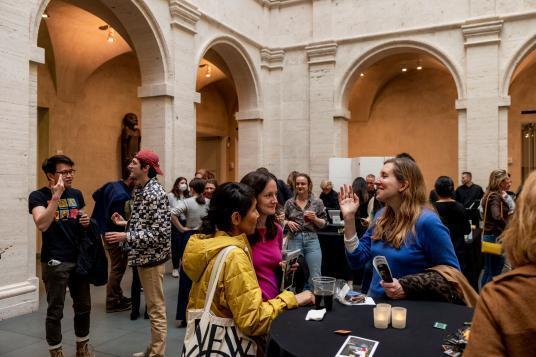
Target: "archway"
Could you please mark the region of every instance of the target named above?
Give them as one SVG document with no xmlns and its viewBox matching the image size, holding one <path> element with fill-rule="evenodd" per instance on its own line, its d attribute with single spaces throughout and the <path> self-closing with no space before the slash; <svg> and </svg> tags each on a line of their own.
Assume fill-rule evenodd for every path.
<svg viewBox="0 0 536 357">
<path fill-rule="evenodd" d="M 81 189 L 86 199 L 86 211 L 91 212 L 93 205 L 91 195 L 102 183 L 121 178 L 120 139 L 123 115 L 130 112 L 135 113 L 141 121 L 142 147 L 150 148 L 159 153 L 164 171 L 169 164 L 171 147 L 167 139 L 171 134 L 165 132 L 166 122 L 171 120 L 171 106 L 172 86 L 167 82 L 172 76 L 167 48 L 154 18 L 142 2 L 134 1 L 109 1 L 105 3 L 85 0 L 47 0 L 40 3 L 32 18 L 31 37 L 37 47 L 44 50 L 44 58 L 34 57 L 30 65 L 30 82 L 38 84 L 33 89 L 37 105 L 33 101 L 30 105 L 37 118 L 37 127 L 33 133 L 38 139 L 37 165 L 32 171 L 40 181 L 43 176 L 39 166 L 43 158 L 58 153 L 63 153 L 71 157 L 76 163 L 77 175 L 74 186 Z"/>
<path fill-rule="evenodd" d="M 508 110 L 507 139 L 508 137 L 508 170 L 511 175 L 512 183 L 512 190 L 516 191 L 524 181 L 530 172 L 536 169 L 536 87 L 536 42 L 534 39 L 523 46 L 511 63 L 504 84 L 504 90 L 508 90 L 507 94 L 510 95 L 511 104 Z"/>
<path fill-rule="evenodd" d="M 200 56 L 198 70 L 196 74 L 196 89 L 200 95 L 200 101 L 196 107 L 196 131 L 197 135 L 196 155 L 197 167 L 212 169 L 219 181 L 237 180 L 245 173 L 259 166 L 262 156 L 262 139 L 261 134 L 262 122 L 257 75 L 245 48 L 235 39 L 227 36 L 215 39 L 209 42 Z"/>
<path fill-rule="evenodd" d="M 391 156 L 401 152 L 407 152 L 414 156 L 423 172 L 428 189 L 432 188 L 437 176 L 447 175 L 457 179 L 461 164 L 458 142 L 466 139 L 460 137 L 456 100 L 463 91 L 459 77 L 452 72 L 453 67 L 447 60 L 432 54 L 425 46 L 407 46 L 375 49 L 364 56 L 349 75 L 341 97 L 341 106 L 347 105 L 350 118 L 348 125 L 348 157 Z"/>
</svg>

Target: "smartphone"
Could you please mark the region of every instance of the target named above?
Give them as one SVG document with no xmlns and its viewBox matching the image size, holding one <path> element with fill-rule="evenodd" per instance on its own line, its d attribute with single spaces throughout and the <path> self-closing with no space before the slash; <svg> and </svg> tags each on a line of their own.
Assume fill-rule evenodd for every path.
<svg viewBox="0 0 536 357">
<path fill-rule="evenodd" d="M 393 282 L 392 274 L 391 273 L 387 260 L 384 256 L 376 256 L 373 260 L 373 265 L 376 270 L 382 279 L 384 281 L 389 283 Z"/>
</svg>

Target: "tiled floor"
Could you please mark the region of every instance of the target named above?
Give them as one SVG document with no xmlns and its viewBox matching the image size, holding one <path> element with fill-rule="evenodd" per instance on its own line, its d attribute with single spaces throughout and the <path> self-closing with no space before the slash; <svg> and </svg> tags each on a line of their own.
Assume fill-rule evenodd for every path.
<svg viewBox="0 0 536 357">
<path fill-rule="evenodd" d="M 92 306 L 90 339 L 95 351 L 96 356 L 108 357 L 115 356 L 130 356 L 135 352 L 144 351 L 150 338 L 150 325 L 149 320 L 139 319 L 133 322 L 129 318 L 129 311 L 107 314 L 105 310 L 105 287 L 92 287 Z M 34 313 L 10 319 L 0 322 L 0 357 L 43 357 L 48 356 L 47 344 L 45 338 L 46 298 L 41 284 L 41 290 L 39 310 Z M 174 327 L 178 285 L 178 280 L 167 274 L 164 281 L 168 323 L 168 328 L 166 356 L 178 356 L 184 337 L 185 330 Z M 72 299 L 67 295 L 62 323 L 64 352 L 66 357 L 75 355 L 75 341 L 73 325 Z M 129 267 L 123 280 L 122 284 L 125 296 L 130 296 L 131 271 Z"/>
</svg>

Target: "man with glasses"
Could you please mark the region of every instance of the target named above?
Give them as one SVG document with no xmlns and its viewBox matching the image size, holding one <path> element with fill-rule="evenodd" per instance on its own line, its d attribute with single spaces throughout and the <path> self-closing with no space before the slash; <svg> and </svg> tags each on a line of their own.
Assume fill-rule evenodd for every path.
<svg viewBox="0 0 536 357">
<path fill-rule="evenodd" d="M 87 357 L 92 356 L 89 345 L 90 312 L 91 308 L 90 289 L 88 281 L 75 273 L 76 264 L 79 250 L 79 239 L 83 230 L 89 226 L 90 222 L 88 215 L 81 211 L 85 205 L 83 195 L 79 190 L 72 188 L 72 184 L 75 172 L 73 168 L 74 162 L 68 157 L 64 155 L 55 155 L 45 160 L 41 166 L 49 183 L 48 187 L 44 187 L 31 193 L 28 200 L 29 210 L 37 227 L 42 233 L 43 240 L 41 252 L 42 276 L 46 291 L 48 304 L 46 318 L 46 339 L 49 346 L 50 357 L 63 357 L 61 326 L 66 290 L 68 286 L 73 301 L 74 317 L 74 327 L 76 338 L 76 357 Z"/>
</svg>

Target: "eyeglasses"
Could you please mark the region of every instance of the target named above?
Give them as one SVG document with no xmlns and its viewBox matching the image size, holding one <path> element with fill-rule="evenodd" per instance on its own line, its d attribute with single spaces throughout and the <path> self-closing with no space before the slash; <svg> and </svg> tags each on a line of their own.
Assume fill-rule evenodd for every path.
<svg viewBox="0 0 536 357">
<path fill-rule="evenodd" d="M 76 172 L 76 170 L 72 169 L 71 170 L 57 171 L 56 173 L 60 174 L 65 177 L 66 176 L 74 176 Z"/>
</svg>

